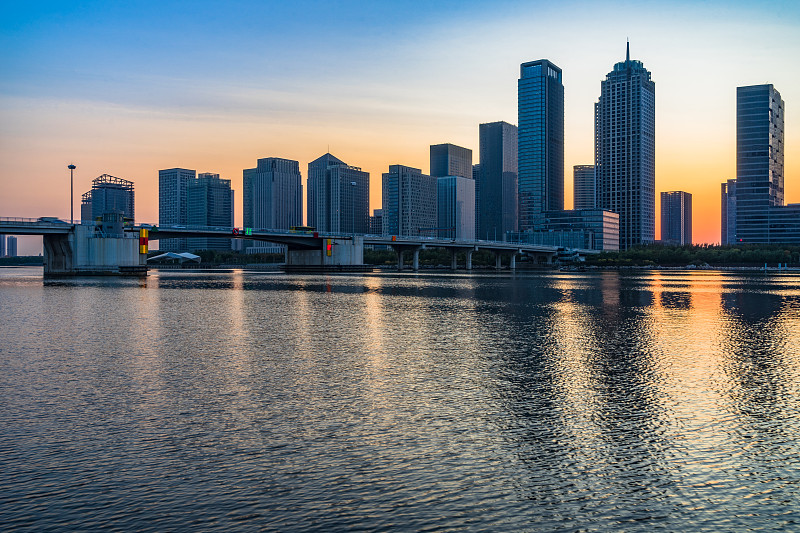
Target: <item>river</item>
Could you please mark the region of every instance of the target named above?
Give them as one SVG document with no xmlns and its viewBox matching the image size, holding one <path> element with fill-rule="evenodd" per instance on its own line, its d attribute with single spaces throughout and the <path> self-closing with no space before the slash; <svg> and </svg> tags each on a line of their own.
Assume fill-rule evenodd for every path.
<svg viewBox="0 0 800 533">
<path fill-rule="evenodd" d="M 274 531 L 726 531 L 800 528 L 800 279 L 799 275 L 704 271 L 554 272 L 471 274 L 435 272 L 334 275 L 288 275 L 280 273 L 155 271 L 146 280 L 85 278 L 43 281 L 40 268 L 0 268 L 0 523 L 5 530 Z"/>
</svg>

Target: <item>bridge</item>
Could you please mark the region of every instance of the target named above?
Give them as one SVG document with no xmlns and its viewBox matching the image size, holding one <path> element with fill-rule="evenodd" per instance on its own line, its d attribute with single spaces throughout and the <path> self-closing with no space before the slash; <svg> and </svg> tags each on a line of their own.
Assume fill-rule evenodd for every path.
<svg viewBox="0 0 800 533">
<path fill-rule="evenodd" d="M 268 229 L 144 224 L 125 225 L 118 214 L 108 213 L 101 222 L 71 223 L 50 217 L 34 219 L 12 218 L 0 218 L 0 234 L 31 235 L 43 235 L 45 276 L 81 275 L 146 275 L 148 240 L 175 238 L 232 238 L 270 242 L 287 246 L 286 271 L 340 271 L 364 269 L 363 256 L 364 245 L 381 245 L 390 247 L 397 255 L 398 270 L 403 270 L 406 254 L 411 254 L 413 270 L 419 270 L 419 254 L 421 250 L 436 248 L 446 249 L 451 253 L 451 269 L 458 269 L 457 256 L 463 252 L 466 258 L 464 268 L 472 270 L 472 253 L 483 250 L 495 253 L 496 269 L 501 267 L 502 257 L 507 256 L 510 269 L 515 269 L 517 255 L 526 254 L 539 264 L 553 264 L 560 251 L 558 247 L 497 241 L 443 239 L 423 237 L 346 234 L 310 231 L 303 232 Z M 571 255 L 582 255 L 598 253 L 593 250 L 570 250 Z"/>
</svg>

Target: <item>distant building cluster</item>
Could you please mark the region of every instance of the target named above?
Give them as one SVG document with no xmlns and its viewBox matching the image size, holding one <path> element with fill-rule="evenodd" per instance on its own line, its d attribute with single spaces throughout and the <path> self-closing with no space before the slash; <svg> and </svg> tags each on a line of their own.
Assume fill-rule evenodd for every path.
<svg viewBox="0 0 800 533">
<path fill-rule="evenodd" d="M 0 257 L 18 257 L 17 246 L 17 236 L 12 236 L 0 235 Z"/>
<path fill-rule="evenodd" d="M 473 164 L 473 150 L 448 143 L 430 145 L 430 171 L 393 163 L 381 177 L 382 208 L 369 213 L 370 174 L 327 153 L 307 164 L 305 225 L 300 162 L 277 157 L 258 158 L 255 168 L 243 169 L 243 221 L 245 228 L 280 230 L 305 229 L 329 233 L 419 236 L 465 240 L 494 240 L 600 250 L 618 250 L 655 242 L 656 200 L 655 173 L 655 83 L 641 61 L 631 59 L 629 44 L 624 61 L 616 63 L 600 84 L 600 95 L 594 106 L 594 163 L 573 166 L 574 209 L 564 210 L 564 88 L 561 68 L 546 59 L 521 63 L 518 84 L 518 126 L 500 121 L 479 124 L 478 161 Z M 737 177 L 722 184 L 721 243 L 800 243 L 800 204 L 784 205 L 784 102 L 771 84 L 737 88 Z M 231 181 L 216 174 L 181 168 L 159 170 L 159 225 L 233 227 L 234 204 Z M 133 182 L 103 174 L 92 182 L 92 189 L 82 196 L 81 220 L 96 220 L 106 211 L 118 211 L 131 220 L 134 216 Z M 682 245 L 692 243 L 692 195 L 684 191 L 661 191 L 661 243 Z M 233 239 L 162 239 L 159 246 L 162 251 L 227 250 L 237 247 L 251 253 L 282 252 L 280 245 Z"/>
</svg>

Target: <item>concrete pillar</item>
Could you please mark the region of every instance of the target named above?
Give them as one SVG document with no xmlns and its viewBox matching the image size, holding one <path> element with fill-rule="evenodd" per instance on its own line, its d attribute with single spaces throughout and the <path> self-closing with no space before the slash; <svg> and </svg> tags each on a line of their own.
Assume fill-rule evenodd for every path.
<svg viewBox="0 0 800 533">
<path fill-rule="evenodd" d="M 496 270 L 500 270 L 501 268 L 501 259 L 502 257 L 500 252 L 495 252 L 496 262 Z"/>
<path fill-rule="evenodd" d="M 453 270 L 457 270 L 457 249 L 453 249 L 452 251 L 451 249 L 451 269 Z"/>
<path fill-rule="evenodd" d="M 474 251 L 475 250 L 468 250 L 466 253 L 466 270 L 470 271 L 471 269 L 472 271 L 472 255 Z"/>
<path fill-rule="evenodd" d="M 397 253 L 398 255 L 398 270 L 401 271 L 403 270 L 404 258 L 404 251 L 400 248 Z"/>
<path fill-rule="evenodd" d="M 515 270 L 515 265 L 516 253 L 512 253 L 510 256 L 510 270 Z"/>
<path fill-rule="evenodd" d="M 419 248 L 415 248 L 413 252 L 413 270 L 418 272 L 419 268 Z"/>
</svg>

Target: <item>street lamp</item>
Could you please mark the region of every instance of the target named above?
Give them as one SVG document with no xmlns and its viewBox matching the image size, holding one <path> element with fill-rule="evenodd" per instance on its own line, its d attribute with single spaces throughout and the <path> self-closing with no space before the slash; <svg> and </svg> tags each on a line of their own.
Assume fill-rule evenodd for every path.
<svg viewBox="0 0 800 533">
<path fill-rule="evenodd" d="M 67 166 L 70 171 L 70 219 L 71 217 L 70 223 L 73 224 L 74 222 L 74 213 L 73 184 L 73 172 L 76 168 L 76 165 L 72 164 Z"/>
</svg>

